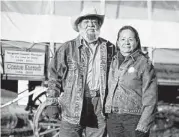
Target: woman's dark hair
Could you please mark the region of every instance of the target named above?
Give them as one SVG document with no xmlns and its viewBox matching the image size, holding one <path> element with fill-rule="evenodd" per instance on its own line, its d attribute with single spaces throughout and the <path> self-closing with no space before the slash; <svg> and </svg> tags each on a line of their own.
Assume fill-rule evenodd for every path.
<svg viewBox="0 0 179 137">
<path fill-rule="evenodd" d="M 116 44 L 117 46 L 117 42 L 119 39 L 120 35 L 123 30 L 127 30 L 127 29 L 132 31 L 134 33 L 135 37 L 136 40 L 138 44 L 136 50 L 139 49 L 141 49 L 141 45 L 139 35 L 136 29 L 131 26 L 123 26 L 118 32 Z M 118 49 L 118 46 L 117 47 Z"/>
</svg>

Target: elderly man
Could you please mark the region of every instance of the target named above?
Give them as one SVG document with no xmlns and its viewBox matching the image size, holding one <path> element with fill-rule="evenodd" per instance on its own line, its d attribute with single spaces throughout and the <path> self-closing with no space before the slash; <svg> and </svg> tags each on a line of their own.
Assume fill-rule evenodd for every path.
<svg viewBox="0 0 179 137">
<path fill-rule="evenodd" d="M 60 137 L 82 137 L 82 133 L 85 134 L 85 137 L 102 137 L 106 136 L 105 133 L 106 124 L 105 119 L 103 108 L 105 102 L 106 88 L 107 84 L 108 70 L 114 51 L 114 45 L 108 41 L 99 37 L 101 27 L 103 23 L 104 19 L 104 15 L 98 14 L 96 9 L 92 7 L 83 10 L 79 16 L 75 17 L 72 21 L 72 25 L 75 31 L 79 32 L 79 36 L 75 39 L 69 41 L 65 43 L 56 51 L 55 55 L 50 64 L 50 69 L 49 67 L 50 74 L 49 81 L 48 96 L 47 100 L 53 102 L 53 104 L 58 103 L 60 104 L 62 111 L 62 119 L 60 133 Z"/>
</svg>

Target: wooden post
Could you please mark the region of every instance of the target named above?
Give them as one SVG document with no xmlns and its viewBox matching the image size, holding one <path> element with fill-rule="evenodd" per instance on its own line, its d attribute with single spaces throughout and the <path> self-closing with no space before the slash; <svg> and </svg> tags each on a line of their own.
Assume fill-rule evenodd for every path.
<svg viewBox="0 0 179 137">
<path fill-rule="evenodd" d="M 25 96 L 29 93 L 28 89 L 28 85 L 29 81 L 27 80 L 18 80 L 18 98 L 23 98 L 20 100 L 18 100 L 18 105 L 27 105 L 28 101 L 28 96 Z"/>
</svg>

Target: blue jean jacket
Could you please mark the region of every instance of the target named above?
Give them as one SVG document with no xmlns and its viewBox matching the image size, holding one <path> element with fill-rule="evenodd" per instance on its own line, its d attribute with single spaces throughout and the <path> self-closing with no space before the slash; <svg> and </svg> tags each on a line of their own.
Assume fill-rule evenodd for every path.
<svg viewBox="0 0 179 137">
<path fill-rule="evenodd" d="M 63 44 L 57 50 L 54 57 L 51 62 L 49 66 L 49 71 L 50 75 L 49 78 L 48 91 L 48 95 L 47 100 L 56 101 L 61 105 L 62 109 L 62 120 L 64 120 L 70 123 L 75 124 L 79 124 L 81 116 L 82 109 L 83 103 L 84 89 L 86 80 L 87 72 L 87 65 L 89 58 L 86 51 L 86 47 L 82 45 L 82 43 L 80 37 L 78 37 L 75 39 L 67 42 Z M 101 61 L 100 62 L 100 95 L 102 104 L 104 103 L 105 93 L 106 95 L 107 78 L 107 74 L 109 67 L 109 65 L 113 56 L 114 50 L 114 45 L 108 41 L 105 40 L 101 38 L 99 38 L 100 48 Z"/>
<path fill-rule="evenodd" d="M 119 63 L 119 59 L 121 54 L 119 51 L 117 54 L 113 59 L 111 63 L 109 74 L 108 89 L 108 93 L 105 106 L 105 112 L 107 113 L 111 113 L 111 112 L 119 114 L 132 114 L 141 115 L 141 117 L 138 124 L 136 129 L 140 131 L 147 132 L 149 129 L 154 118 L 158 97 L 157 88 L 157 82 L 156 78 L 155 71 L 152 64 L 147 57 L 145 57 L 139 49 L 129 56 L 125 58 L 125 59 L 120 66 Z"/>
</svg>

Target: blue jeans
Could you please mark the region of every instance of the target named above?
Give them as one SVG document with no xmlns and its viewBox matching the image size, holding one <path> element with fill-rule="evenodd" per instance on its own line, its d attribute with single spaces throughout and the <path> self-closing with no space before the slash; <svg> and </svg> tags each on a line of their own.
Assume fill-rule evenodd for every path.
<svg viewBox="0 0 179 137">
<path fill-rule="evenodd" d="M 65 121 L 62 121 L 60 130 L 59 137 L 105 137 L 107 136 L 106 129 L 106 122 L 104 117 L 102 114 L 102 106 L 101 104 L 100 97 L 86 98 L 88 97 L 84 98 L 83 110 L 82 112 L 80 124 L 72 124 Z"/>
<path fill-rule="evenodd" d="M 139 121 L 140 117 L 141 116 L 129 114 L 115 114 L 113 113 L 108 115 L 107 124 L 107 130 L 109 137 L 149 137 L 149 133 L 145 133 L 141 132 L 135 130 Z"/>
</svg>

